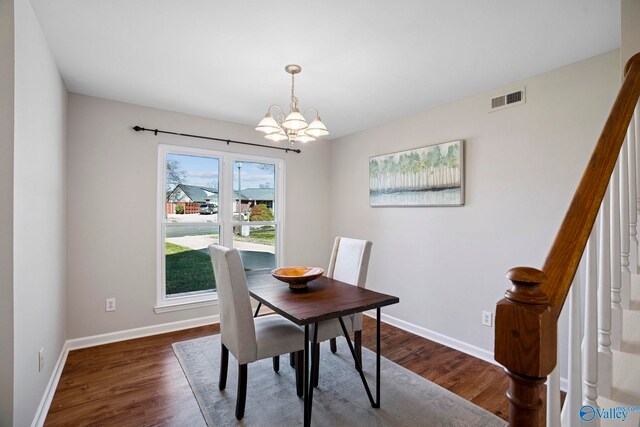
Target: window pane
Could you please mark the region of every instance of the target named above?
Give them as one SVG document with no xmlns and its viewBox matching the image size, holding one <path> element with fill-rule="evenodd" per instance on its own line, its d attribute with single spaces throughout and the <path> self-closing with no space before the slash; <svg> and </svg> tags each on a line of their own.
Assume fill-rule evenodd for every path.
<svg viewBox="0 0 640 427">
<path fill-rule="evenodd" d="M 181 294 L 199 292 L 212 292 L 215 288 L 215 284 L 212 266 L 207 248 L 211 243 L 219 243 L 219 226 L 176 225 L 168 224 L 165 227 L 165 262 L 166 296 L 174 296 Z"/>
<path fill-rule="evenodd" d="M 166 169 L 165 178 L 165 190 L 166 194 L 165 213 L 168 222 L 218 222 L 219 192 L 219 159 L 215 158 L 177 154 L 167 154 L 165 164 Z"/>
<path fill-rule="evenodd" d="M 233 221 L 274 221 L 275 191 L 275 164 L 265 163 L 234 161 L 233 166 Z"/>
<path fill-rule="evenodd" d="M 233 242 L 233 247 L 239 250 L 246 271 L 269 270 L 276 268 L 275 250 L 276 234 L 276 227 L 271 225 L 263 226 L 238 225 L 234 227 Z"/>
</svg>

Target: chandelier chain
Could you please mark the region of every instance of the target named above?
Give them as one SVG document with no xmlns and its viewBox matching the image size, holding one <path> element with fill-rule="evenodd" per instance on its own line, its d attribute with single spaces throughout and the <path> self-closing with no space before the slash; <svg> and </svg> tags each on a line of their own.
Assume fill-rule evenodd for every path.
<svg viewBox="0 0 640 427">
<path fill-rule="evenodd" d="M 297 108 L 297 99 L 295 96 L 295 74 L 293 73 L 291 73 L 292 82 L 291 85 L 291 108 Z"/>
</svg>

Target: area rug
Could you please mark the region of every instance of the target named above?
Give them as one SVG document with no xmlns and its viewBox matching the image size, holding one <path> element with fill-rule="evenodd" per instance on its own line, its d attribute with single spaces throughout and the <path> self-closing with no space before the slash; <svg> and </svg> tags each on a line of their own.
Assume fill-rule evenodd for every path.
<svg viewBox="0 0 640 427">
<path fill-rule="evenodd" d="M 505 426 L 506 422 L 485 410 L 463 399 L 443 388 L 386 359 L 381 357 L 381 408 L 375 409 L 371 407 L 347 346 L 343 340 L 338 341 L 338 353 L 332 355 L 326 342 L 321 345 L 321 358 L 319 387 L 314 390 L 313 401 L 312 426 L 424 426 L 444 427 L 454 426 L 477 427 Z M 302 426 L 303 400 L 297 397 L 295 387 L 295 371 L 289 365 L 289 356 L 281 356 L 280 373 L 274 373 L 271 358 L 249 364 L 246 406 L 244 419 L 240 422 L 235 419 L 235 410 L 237 379 L 237 363 L 230 353 L 227 387 L 223 392 L 218 389 L 220 354 L 220 335 L 211 336 L 175 343 L 173 348 L 193 391 L 208 426 Z M 366 376 L 370 386 L 375 391 L 375 353 L 363 347 L 362 353 Z"/>
</svg>

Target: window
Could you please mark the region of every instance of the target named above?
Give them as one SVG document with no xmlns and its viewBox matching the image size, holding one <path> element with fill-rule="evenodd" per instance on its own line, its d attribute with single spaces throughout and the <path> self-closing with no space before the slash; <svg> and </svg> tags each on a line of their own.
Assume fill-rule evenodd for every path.
<svg viewBox="0 0 640 427">
<path fill-rule="evenodd" d="M 207 247 L 213 243 L 238 248 L 248 275 L 253 272 L 268 271 L 280 265 L 281 254 L 279 241 L 282 228 L 282 160 L 262 158 L 198 149 L 161 145 L 159 151 L 159 160 L 158 283 L 158 299 L 156 312 L 169 311 L 212 303 L 217 298 L 215 282 Z"/>
<path fill-rule="evenodd" d="M 276 269 L 276 236 L 278 229 L 275 219 L 276 212 L 275 205 L 275 193 L 276 171 L 275 164 L 271 163 L 234 161 L 233 166 L 234 197 L 233 210 L 233 247 L 238 248 L 242 257 L 246 272 Z"/>
</svg>

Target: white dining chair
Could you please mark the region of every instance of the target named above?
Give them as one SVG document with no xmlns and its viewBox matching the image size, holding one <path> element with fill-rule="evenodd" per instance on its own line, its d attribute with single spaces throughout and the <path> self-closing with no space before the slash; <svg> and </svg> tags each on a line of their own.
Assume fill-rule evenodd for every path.
<svg viewBox="0 0 640 427">
<path fill-rule="evenodd" d="M 360 287 L 365 288 L 372 244 L 371 241 L 340 237 L 336 236 L 327 273 L 327 277 Z M 312 349 L 313 365 L 312 381 L 314 387 L 317 387 L 319 379 L 319 343 L 330 339 L 330 348 L 333 354 L 337 351 L 336 337 L 343 336 L 343 332 L 338 319 L 326 320 L 318 324 L 317 345 Z M 354 333 L 354 345 L 357 359 L 361 362 L 362 334 L 362 312 L 342 317 L 348 333 Z M 309 336 L 313 336 L 313 327 Z"/>
<path fill-rule="evenodd" d="M 270 315 L 254 318 L 251 307 L 249 291 L 242 261 L 238 250 L 210 244 L 209 249 L 215 277 L 220 315 L 221 343 L 221 357 L 219 389 L 224 390 L 226 386 L 229 351 L 238 360 L 239 372 L 235 415 L 238 420 L 242 419 L 244 414 L 249 363 L 266 358 L 274 358 L 273 367 L 276 372 L 279 368 L 279 355 L 293 352 L 297 353 L 298 361 L 303 360 L 304 334 L 297 325 L 278 315 Z M 302 367 L 299 363 L 296 369 L 296 387 L 298 396 L 302 397 Z"/>
</svg>

